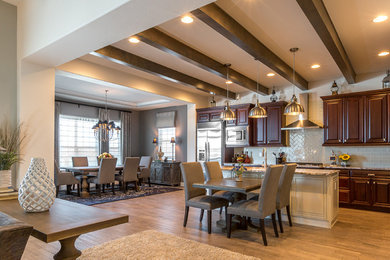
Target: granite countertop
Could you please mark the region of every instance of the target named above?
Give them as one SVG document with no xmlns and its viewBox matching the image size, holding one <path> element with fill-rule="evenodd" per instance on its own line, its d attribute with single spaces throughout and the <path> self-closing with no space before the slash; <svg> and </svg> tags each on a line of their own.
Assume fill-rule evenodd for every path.
<svg viewBox="0 0 390 260">
<path fill-rule="evenodd" d="M 330 165 L 325 164 L 321 166 L 319 165 L 299 165 L 298 164 L 297 169 L 325 169 L 344 170 L 369 170 L 386 171 L 390 171 L 390 168 L 388 167 L 368 167 L 350 166 L 346 166 L 346 167 L 338 165 Z M 242 164 L 246 167 L 261 167 L 264 165 L 258 164 Z M 224 166 L 231 166 L 235 163 L 225 163 Z"/>
<path fill-rule="evenodd" d="M 324 175 L 326 176 L 336 174 L 340 171 L 337 169 L 305 169 L 297 168 L 295 172 L 295 174 L 315 175 Z M 256 172 L 261 173 L 265 172 L 265 168 L 264 167 L 244 166 L 247 168 L 247 172 Z M 231 166 L 224 166 L 223 165 L 222 170 L 228 170 L 230 171 L 233 167 Z"/>
</svg>

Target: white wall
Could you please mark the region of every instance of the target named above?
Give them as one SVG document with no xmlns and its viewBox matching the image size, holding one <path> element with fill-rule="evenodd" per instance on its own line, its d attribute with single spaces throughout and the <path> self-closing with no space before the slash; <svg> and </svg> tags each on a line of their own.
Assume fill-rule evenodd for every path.
<svg viewBox="0 0 390 260">
<path fill-rule="evenodd" d="M 187 107 L 187 161 L 190 162 L 195 162 L 196 160 L 196 106 L 193 104 L 188 104 Z"/>
</svg>

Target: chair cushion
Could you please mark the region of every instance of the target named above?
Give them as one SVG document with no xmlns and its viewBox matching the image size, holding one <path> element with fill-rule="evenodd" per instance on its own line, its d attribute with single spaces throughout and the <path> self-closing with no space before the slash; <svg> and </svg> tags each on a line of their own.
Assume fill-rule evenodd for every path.
<svg viewBox="0 0 390 260">
<path fill-rule="evenodd" d="M 119 181 L 123 181 L 123 177 L 125 176 L 121 175 L 117 174 L 119 175 L 115 175 L 115 180 Z"/>
<path fill-rule="evenodd" d="M 247 200 L 256 200 L 257 202 L 260 193 L 260 189 L 256 189 L 256 190 L 251 191 L 247 193 Z"/>
<path fill-rule="evenodd" d="M 218 191 L 214 193 L 213 194 L 214 198 L 215 197 L 227 199 L 229 202 L 233 202 L 234 201 L 233 194 L 234 196 L 234 192 L 224 191 Z"/>
<path fill-rule="evenodd" d="M 208 210 L 219 208 L 224 206 L 228 206 L 229 202 L 227 199 L 217 197 L 213 196 L 202 195 L 193 198 L 187 201 L 186 202 L 186 206 L 189 206 L 203 209 Z"/>
<path fill-rule="evenodd" d="M 227 208 L 227 212 L 228 214 L 244 216 L 256 218 L 261 218 L 261 216 L 259 210 L 258 201 L 252 200 L 242 200 L 237 202 L 236 202 L 231 205 Z"/>
</svg>

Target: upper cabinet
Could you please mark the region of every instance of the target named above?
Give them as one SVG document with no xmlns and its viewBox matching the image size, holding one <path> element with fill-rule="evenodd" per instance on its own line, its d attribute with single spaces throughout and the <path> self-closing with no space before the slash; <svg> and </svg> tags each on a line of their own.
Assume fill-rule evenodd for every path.
<svg viewBox="0 0 390 260">
<path fill-rule="evenodd" d="M 360 92 L 322 97 L 323 101 L 324 131 L 324 145 L 372 145 L 389 144 L 390 127 L 390 89 L 383 89 L 374 91 Z"/>
<path fill-rule="evenodd" d="M 231 110 L 234 112 L 236 116 L 236 120 L 228 121 L 226 122 L 226 126 L 242 126 L 249 125 L 248 115 L 250 110 L 253 106 L 253 104 L 242 104 L 238 105 L 235 105 L 231 106 Z M 223 112 L 224 107 L 212 107 L 210 108 L 203 108 L 197 109 L 197 123 L 220 121 L 221 121 L 220 117 L 222 110 Z"/>
</svg>

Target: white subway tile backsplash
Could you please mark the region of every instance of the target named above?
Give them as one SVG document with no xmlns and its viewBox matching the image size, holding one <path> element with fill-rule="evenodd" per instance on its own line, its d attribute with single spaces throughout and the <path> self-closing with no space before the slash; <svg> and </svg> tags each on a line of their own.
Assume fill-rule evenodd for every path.
<svg viewBox="0 0 390 260">
<path fill-rule="evenodd" d="M 285 152 L 287 155 L 287 161 L 292 162 L 321 162 L 326 164 L 330 163 L 329 158 L 333 150 L 336 155 L 346 153 L 351 155 L 350 166 L 381 168 L 386 168 L 390 167 L 390 146 L 347 146 L 323 147 L 323 129 L 306 129 L 300 130 L 289 131 L 290 143 L 288 147 L 268 147 L 267 150 L 268 164 L 275 164 L 275 157 L 273 153 Z M 247 152 L 252 155 L 254 164 L 264 164 L 264 158 L 259 156 L 262 150 L 262 147 L 249 147 L 243 149 Z M 237 152 L 242 150 L 238 149 Z"/>
</svg>

